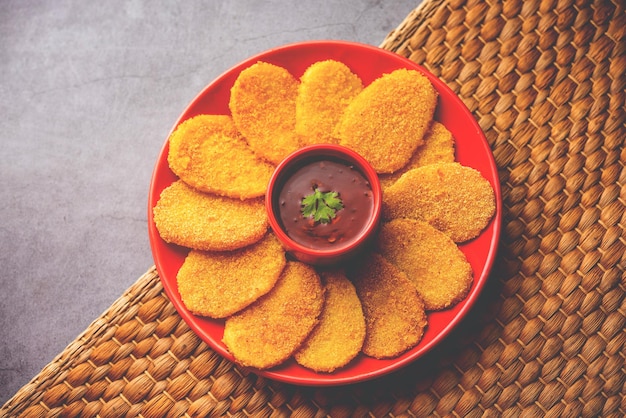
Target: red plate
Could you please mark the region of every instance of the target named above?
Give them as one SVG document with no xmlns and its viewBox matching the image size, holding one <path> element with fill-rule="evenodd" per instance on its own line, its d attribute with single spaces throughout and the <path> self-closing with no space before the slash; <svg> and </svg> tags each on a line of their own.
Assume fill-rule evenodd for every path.
<svg viewBox="0 0 626 418">
<path fill-rule="evenodd" d="M 346 367 L 329 374 L 317 373 L 302 367 L 291 361 L 270 370 L 253 372 L 268 378 L 301 385 L 338 385 L 352 383 L 378 377 L 400 368 L 419 358 L 438 344 L 460 321 L 470 309 L 487 281 L 497 251 L 501 219 L 501 207 L 500 188 L 496 165 L 488 143 L 473 116 L 462 102 L 445 84 L 419 65 L 394 53 L 367 45 L 341 41 L 313 41 L 287 45 L 269 50 L 246 60 L 224 73 L 204 89 L 190 104 L 175 123 L 172 131 L 183 121 L 197 114 L 230 114 L 228 106 L 231 86 L 241 71 L 260 60 L 284 67 L 297 77 L 301 76 L 308 66 L 320 60 L 333 59 L 345 63 L 367 85 L 383 74 L 400 68 L 415 69 L 427 76 L 439 93 L 439 101 L 435 118 L 446 126 L 454 136 L 456 143 L 456 160 L 462 164 L 477 169 L 492 184 L 496 197 L 496 215 L 478 238 L 460 246 L 474 270 L 474 282 L 469 294 L 464 300 L 449 310 L 428 314 L 428 327 L 421 342 L 411 350 L 392 360 L 377 360 L 361 355 Z M 149 237 L 155 263 L 165 291 L 181 316 L 196 333 L 219 354 L 232 361 L 233 359 L 222 342 L 224 322 L 195 316 L 184 307 L 177 290 L 176 275 L 189 250 L 163 242 L 154 224 L 152 210 L 159 198 L 161 191 L 177 179 L 169 168 L 167 161 L 168 145 L 166 141 L 157 160 L 150 187 L 148 214 Z"/>
</svg>

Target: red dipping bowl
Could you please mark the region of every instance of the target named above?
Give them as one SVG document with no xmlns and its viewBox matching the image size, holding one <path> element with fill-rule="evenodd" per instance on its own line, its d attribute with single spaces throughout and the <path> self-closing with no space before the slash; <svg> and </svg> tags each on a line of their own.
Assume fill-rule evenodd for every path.
<svg viewBox="0 0 626 418">
<path fill-rule="evenodd" d="M 289 155 L 279 163 L 270 179 L 267 190 L 265 203 L 270 225 L 274 233 L 290 255 L 297 260 L 313 265 L 327 266 L 346 262 L 353 258 L 370 245 L 376 235 L 380 223 L 382 203 L 382 191 L 378 175 L 366 159 L 351 149 L 336 144 L 317 144 L 298 149 Z M 371 189 L 372 205 L 364 224 L 357 234 L 346 242 L 322 248 L 307 244 L 293 238 L 288 234 L 281 220 L 278 198 L 285 183 L 298 169 L 311 162 L 326 160 L 325 159 L 337 161 L 354 168 L 358 172 L 367 180 Z"/>
</svg>

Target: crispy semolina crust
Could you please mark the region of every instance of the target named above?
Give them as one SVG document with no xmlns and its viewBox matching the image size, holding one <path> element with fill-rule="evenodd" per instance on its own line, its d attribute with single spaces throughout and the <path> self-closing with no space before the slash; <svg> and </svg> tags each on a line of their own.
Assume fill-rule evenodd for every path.
<svg viewBox="0 0 626 418">
<path fill-rule="evenodd" d="M 406 165 L 417 148 L 423 143 L 425 134 L 432 120 L 438 97 L 436 90 L 425 76 L 415 70 L 399 69 L 376 79 L 351 101 L 342 117 L 337 130 L 341 145 L 351 148 L 367 159 L 378 173 L 393 173 Z"/>
<path fill-rule="evenodd" d="M 295 356 L 296 361 L 303 366 L 319 372 L 331 372 L 347 364 L 360 353 L 365 337 L 365 321 L 361 305 L 353 285 L 342 272 L 334 271 L 321 273 L 325 289 L 325 301 L 319 324 L 315 328 Z"/>
<path fill-rule="evenodd" d="M 479 235 L 495 212 L 495 194 L 489 182 L 477 171 L 454 162 L 454 137 L 441 123 L 433 120 L 438 94 L 426 76 L 415 70 L 401 69 L 382 75 L 367 86 L 343 63 L 331 60 L 313 63 L 298 80 L 283 67 L 260 61 L 241 71 L 230 90 L 229 115 L 197 115 L 181 123 L 169 137 L 168 165 L 179 178 L 163 191 L 153 211 L 155 225 L 163 241 L 191 249 L 176 277 L 182 302 L 195 315 L 224 319 L 223 342 L 239 365 L 267 370 L 290 359 L 318 373 L 330 373 L 350 363 L 360 352 L 377 359 L 395 358 L 419 344 L 427 326 L 426 310 L 446 309 L 466 296 L 473 282 L 471 267 L 453 240 L 460 243 Z M 313 266 L 286 259 L 285 251 L 269 229 L 263 197 L 275 165 L 301 146 L 315 143 L 339 143 L 363 155 L 378 172 L 384 189 L 383 224 L 375 250 L 347 273 L 323 271 L 323 282 Z"/>
<path fill-rule="evenodd" d="M 399 218 L 409 218 L 422 220 L 450 236 L 456 242 L 463 242 L 478 236 L 488 223 L 495 213 L 495 194 L 489 182 L 475 169 L 456 163 L 439 163 L 413 169 L 403 174 L 397 182 L 386 189 L 383 204 L 383 219 L 388 220 Z"/>
<path fill-rule="evenodd" d="M 397 181 L 402 174 L 411 169 L 427 165 L 438 163 L 455 161 L 455 146 L 454 139 L 450 131 L 442 124 L 434 120 L 424 138 L 424 144 L 420 145 L 411 158 L 408 164 L 398 171 L 392 174 L 384 174 L 379 176 L 381 182 L 381 186 L 385 189 Z"/>
<path fill-rule="evenodd" d="M 240 72 L 231 90 L 229 105 L 234 123 L 255 153 L 272 163 L 277 164 L 289 154 L 299 148 L 300 140 L 295 131 L 296 107 L 296 99 L 299 82 L 285 68 L 264 62 L 258 62 Z"/>
<path fill-rule="evenodd" d="M 215 318 L 224 318 L 248 306 L 273 288 L 286 264 L 285 252 L 280 243 L 273 234 L 268 233 L 261 241 L 245 248 L 238 250 L 224 252 L 207 252 L 195 250 L 190 251 L 177 275 L 178 290 L 182 300 L 187 309 L 197 315 Z"/>
<path fill-rule="evenodd" d="M 297 262 L 288 262 L 274 288 L 267 294 L 245 309 L 227 318 L 225 322 L 223 341 L 237 362 L 244 366 L 265 369 L 281 364 L 295 353 L 316 325 L 324 303 L 324 293 L 319 276 L 311 266 Z"/>
<path fill-rule="evenodd" d="M 384 257 L 403 271 L 416 287 L 417 291 L 422 297 L 426 310 L 441 310 L 452 306 L 466 297 L 471 287 L 473 280 L 473 274 L 472 269 L 465 256 L 455 243 L 445 234 L 424 222 L 411 219 L 397 219 L 382 225 L 377 245 L 379 250 Z"/>
<path fill-rule="evenodd" d="M 301 77 L 296 102 L 296 132 L 302 136 L 303 145 L 307 145 L 319 143 L 337 143 L 338 139 L 334 135 L 335 129 L 346 107 L 363 88 L 362 80 L 356 75 L 343 63 L 333 60 L 326 60 L 313 63 Z"/>
<path fill-rule="evenodd" d="M 229 115 L 198 115 L 181 123 L 170 136 L 168 162 L 172 171 L 188 184 L 199 190 L 233 198 L 246 199 L 264 196 L 269 179 L 274 170 L 274 166 L 256 156 L 236 128 Z"/>
<path fill-rule="evenodd" d="M 266 233 L 269 225 L 263 199 L 262 198 L 243 200 L 233 199 L 200 192 L 190 187 L 181 180 L 177 180 L 161 192 L 159 200 L 153 209 L 154 221 L 161 237 L 164 241 L 198 250 L 225 251 L 241 248 L 259 241 Z"/>
<path fill-rule="evenodd" d="M 412 348 L 418 344 L 422 337 L 427 324 L 427 319 L 422 300 L 414 286 L 403 272 L 378 254 L 373 253 L 365 261 L 351 276 L 353 282 L 362 305 L 366 323 L 366 336 L 362 350 L 364 354 L 378 359 L 393 358 Z"/>
</svg>

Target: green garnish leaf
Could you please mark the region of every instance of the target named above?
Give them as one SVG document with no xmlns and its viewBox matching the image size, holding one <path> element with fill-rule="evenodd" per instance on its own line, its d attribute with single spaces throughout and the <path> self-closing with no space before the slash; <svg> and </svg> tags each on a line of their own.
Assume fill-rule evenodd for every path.
<svg viewBox="0 0 626 418">
<path fill-rule="evenodd" d="M 337 192 L 322 192 L 315 188 L 313 193 L 305 197 L 302 201 L 302 215 L 305 217 L 313 217 L 314 221 L 326 224 L 336 217 L 336 212 L 344 207 L 342 201 L 339 197 Z"/>
</svg>

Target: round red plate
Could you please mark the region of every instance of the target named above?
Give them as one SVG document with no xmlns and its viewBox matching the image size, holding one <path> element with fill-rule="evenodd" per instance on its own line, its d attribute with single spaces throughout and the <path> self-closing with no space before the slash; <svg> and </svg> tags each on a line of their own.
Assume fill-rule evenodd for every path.
<svg viewBox="0 0 626 418">
<path fill-rule="evenodd" d="M 258 61 L 264 61 L 287 68 L 295 77 L 300 77 L 309 65 L 320 60 L 333 59 L 345 63 L 367 85 L 383 74 L 400 68 L 415 69 L 427 76 L 439 93 L 439 101 L 435 119 L 444 124 L 454 136 L 456 143 L 456 158 L 461 164 L 475 168 L 491 183 L 496 195 L 496 215 L 479 237 L 460 246 L 474 270 L 474 282 L 469 294 L 463 301 L 450 309 L 428 314 L 428 327 L 421 342 L 411 350 L 394 359 L 378 360 L 361 355 L 346 367 L 329 374 L 316 373 L 300 366 L 291 361 L 270 370 L 253 372 L 268 378 L 301 385 L 342 385 L 378 377 L 400 368 L 419 358 L 439 343 L 455 327 L 471 308 L 485 284 L 496 255 L 500 230 L 501 215 L 500 187 L 495 161 L 485 137 L 473 116 L 457 96 L 440 80 L 420 66 L 401 56 L 372 46 L 342 41 L 310 41 L 275 48 L 247 59 L 223 74 L 205 88 L 187 107 L 173 126 L 172 131 L 181 122 L 197 114 L 230 114 L 228 106 L 231 87 L 240 72 Z M 188 324 L 210 347 L 229 360 L 234 360 L 221 341 L 223 334 L 223 321 L 199 317 L 192 314 L 183 305 L 177 290 L 176 275 L 189 250 L 166 243 L 160 238 L 153 221 L 152 209 L 158 201 L 161 191 L 178 178 L 170 170 L 167 162 L 168 144 L 166 140 L 155 166 L 149 192 L 148 217 L 149 238 L 156 267 L 167 295 L 181 316 Z"/>
</svg>

